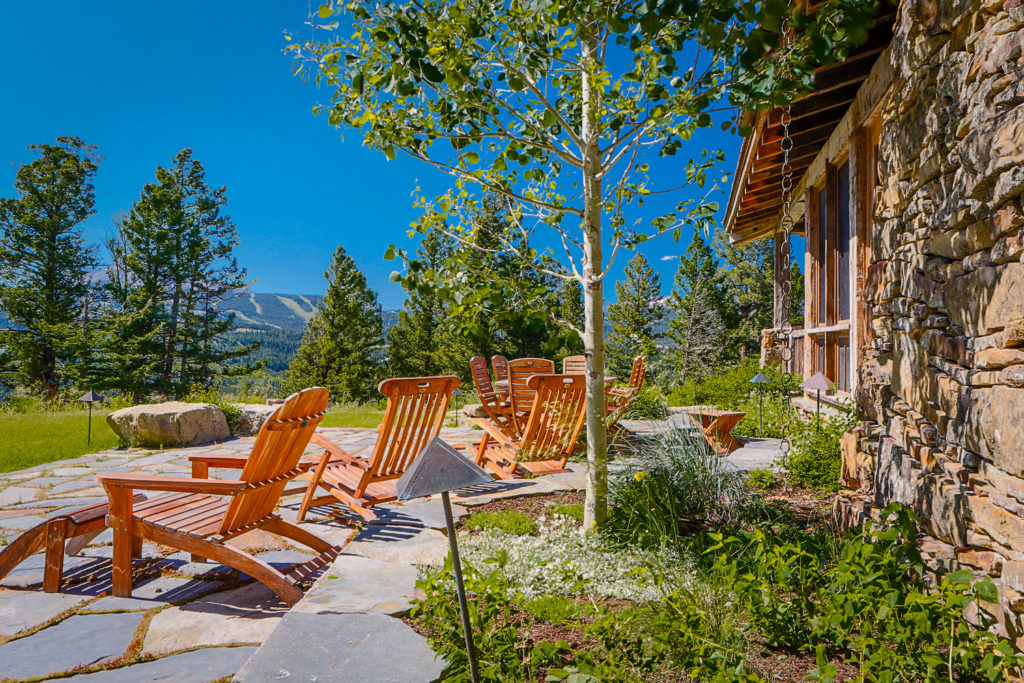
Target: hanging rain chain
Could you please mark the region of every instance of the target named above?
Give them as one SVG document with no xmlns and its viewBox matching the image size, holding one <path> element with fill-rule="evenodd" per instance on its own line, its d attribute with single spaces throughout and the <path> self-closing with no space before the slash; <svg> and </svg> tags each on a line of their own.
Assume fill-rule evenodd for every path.
<svg viewBox="0 0 1024 683">
<path fill-rule="evenodd" d="M 791 317 L 792 290 L 791 275 L 791 239 L 794 226 L 791 210 L 793 190 L 793 171 L 790 157 L 794 146 L 790 131 L 790 126 L 792 122 L 791 105 L 786 105 L 781 112 L 780 123 L 782 130 L 781 149 L 783 154 L 781 187 L 782 215 L 777 236 L 783 240 L 780 249 L 779 267 L 785 267 L 788 272 L 781 282 L 782 306 L 782 316 L 779 331 L 782 342 L 780 354 L 783 365 L 783 386 L 788 387 L 793 369 L 794 345 L 793 328 Z M 782 461 L 786 462 L 791 446 L 789 435 L 789 412 L 784 405 L 781 417 L 781 441 L 780 446 Z M 785 46 L 789 47 L 791 43 L 786 20 L 782 25 L 782 35 Z M 784 390 L 782 400 L 789 401 L 788 395 Z"/>
</svg>

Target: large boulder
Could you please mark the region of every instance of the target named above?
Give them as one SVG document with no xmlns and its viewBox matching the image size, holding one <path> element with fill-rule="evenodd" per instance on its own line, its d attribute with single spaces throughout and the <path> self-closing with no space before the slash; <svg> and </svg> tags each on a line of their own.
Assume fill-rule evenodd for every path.
<svg viewBox="0 0 1024 683">
<path fill-rule="evenodd" d="M 204 444 L 229 438 L 231 434 L 225 417 L 220 408 L 213 404 L 180 402 L 176 401 L 135 406 L 114 411 L 107 416 L 107 421 L 113 431 L 122 439 L 133 445 L 150 446 L 162 446 Z"/>
<path fill-rule="evenodd" d="M 249 436 L 257 434 L 265 421 L 279 409 L 279 405 L 251 404 L 243 404 L 232 404 L 232 406 L 240 411 L 238 419 L 238 423 L 234 430 L 235 436 Z"/>
</svg>

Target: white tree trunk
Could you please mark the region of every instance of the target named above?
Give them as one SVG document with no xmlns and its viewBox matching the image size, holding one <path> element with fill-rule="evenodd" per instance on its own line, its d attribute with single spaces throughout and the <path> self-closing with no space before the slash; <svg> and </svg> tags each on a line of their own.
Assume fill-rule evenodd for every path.
<svg viewBox="0 0 1024 683">
<path fill-rule="evenodd" d="M 602 242 L 601 189 L 598 122 L 596 112 L 600 93 L 594 93 L 592 81 L 593 57 L 597 52 L 596 42 L 588 35 L 581 40 L 584 65 L 581 99 L 583 113 L 581 131 L 581 138 L 585 146 L 583 157 L 584 216 L 582 222 L 584 254 L 582 275 L 585 313 L 584 343 L 586 362 L 586 414 L 588 474 L 584 510 L 584 529 L 602 525 L 607 517 L 607 459 L 606 406 L 604 364 L 604 321 L 602 279 Z"/>
</svg>

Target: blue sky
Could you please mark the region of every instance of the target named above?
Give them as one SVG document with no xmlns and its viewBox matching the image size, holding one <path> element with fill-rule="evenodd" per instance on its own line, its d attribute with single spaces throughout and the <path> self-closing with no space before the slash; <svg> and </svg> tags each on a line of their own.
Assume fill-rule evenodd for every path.
<svg viewBox="0 0 1024 683">
<path fill-rule="evenodd" d="M 311 115 L 311 106 L 328 95 L 291 75 L 291 58 L 282 53 L 285 29 L 301 36 L 308 3 L 297 0 L 210 1 L 186 0 L 170 3 L 60 1 L 7 3 L 0 27 L 0 57 L 5 65 L 0 79 L 0 196 L 11 196 L 16 168 L 31 158 L 27 144 L 52 142 L 58 135 L 75 135 L 98 147 L 104 158 L 96 178 L 97 212 L 85 225 L 86 238 L 99 244 L 110 231 L 113 216 L 129 208 L 158 165 L 167 165 L 178 150 L 190 146 L 207 169 L 207 181 L 228 187 L 228 211 L 238 227 L 242 243 L 235 253 L 261 292 L 323 293 L 323 272 L 336 245 L 343 244 L 367 276 L 385 308 L 401 307 L 403 290 L 387 281 L 395 265 L 381 258 L 389 243 L 412 246 L 405 233 L 416 216 L 411 195 L 416 186 L 437 194 L 449 185 L 448 177 L 408 158 L 388 162 L 382 154 L 363 148 L 358 133 L 329 128 L 324 118 Z M 690 237 L 685 234 L 679 244 L 664 236 L 642 249 L 660 272 L 666 294 L 677 262 L 661 258 L 681 254 Z M 679 184 L 672 176 L 697 149 L 656 164 L 656 186 L 667 187 Z M 705 144 L 726 148 L 725 170 L 732 172 L 741 141 L 717 132 L 704 137 Z M 628 256 L 619 260 L 612 278 L 617 279 Z M 614 300 L 611 281 L 606 292 Z"/>
</svg>

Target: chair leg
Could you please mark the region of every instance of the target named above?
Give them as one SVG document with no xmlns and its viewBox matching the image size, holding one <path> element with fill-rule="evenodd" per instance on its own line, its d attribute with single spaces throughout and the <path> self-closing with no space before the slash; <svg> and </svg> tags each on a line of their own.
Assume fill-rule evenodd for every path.
<svg viewBox="0 0 1024 683">
<path fill-rule="evenodd" d="M 46 528 L 46 547 L 43 588 L 46 593 L 55 593 L 60 591 L 62 579 L 64 560 L 64 549 L 67 533 L 67 520 L 62 518 L 47 521 Z"/>
<path fill-rule="evenodd" d="M 479 467 L 485 465 L 486 453 L 490 438 L 488 434 L 485 432 L 480 443 L 479 444 L 476 457 L 476 463 Z"/>
<path fill-rule="evenodd" d="M 330 459 L 330 453 L 324 453 L 321 459 L 311 477 L 306 491 L 303 497 L 297 516 L 297 521 L 304 521 L 309 508 L 315 503 L 314 497 L 323 473 Z"/>
<path fill-rule="evenodd" d="M 338 548 L 316 535 L 311 533 L 300 526 L 286 521 L 282 519 L 278 518 L 267 523 L 263 527 L 265 530 L 270 532 L 298 542 L 320 553 L 337 550 Z"/>
<path fill-rule="evenodd" d="M 132 495 L 131 489 L 118 486 L 108 488 L 110 503 L 108 522 L 113 531 L 112 586 L 112 594 L 116 597 L 131 597 L 132 587 L 132 557 L 135 541 Z"/>
</svg>

